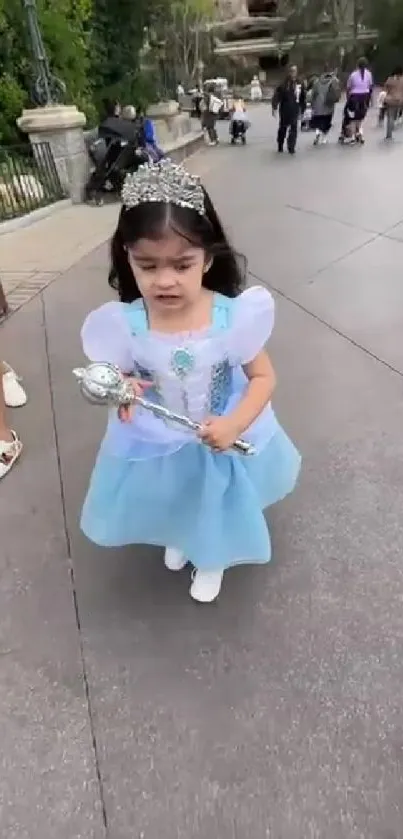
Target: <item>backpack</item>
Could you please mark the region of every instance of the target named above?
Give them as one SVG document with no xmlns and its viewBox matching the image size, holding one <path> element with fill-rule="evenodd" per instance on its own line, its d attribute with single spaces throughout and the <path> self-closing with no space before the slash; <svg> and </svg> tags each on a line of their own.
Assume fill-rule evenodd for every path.
<svg viewBox="0 0 403 839">
<path fill-rule="evenodd" d="M 326 107 L 334 107 L 339 101 L 341 97 L 341 90 L 339 82 L 336 78 L 332 78 L 329 82 L 326 93 L 325 99 L 325 103 Z"/>
</svg>

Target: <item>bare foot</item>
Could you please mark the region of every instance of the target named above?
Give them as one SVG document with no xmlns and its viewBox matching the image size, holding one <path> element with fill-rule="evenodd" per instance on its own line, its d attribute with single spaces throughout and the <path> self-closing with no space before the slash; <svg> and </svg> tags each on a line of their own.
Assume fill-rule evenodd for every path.
<svg viewBox="0 0 403 839">
<path fill-rule="evenodd" d="M 14 441 L 14 437 L 11 430 L 7 427 L 4 427 L 0 426 L 0 441 L 8 443 L 10 443 Z"/>
</svg>

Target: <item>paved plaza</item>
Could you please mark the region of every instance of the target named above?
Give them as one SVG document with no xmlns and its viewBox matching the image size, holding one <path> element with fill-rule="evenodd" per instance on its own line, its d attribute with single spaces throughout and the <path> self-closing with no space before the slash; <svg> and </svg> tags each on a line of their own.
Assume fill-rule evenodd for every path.
<svg viewBox="0 0 403 839">
<path fill-rule="evenodd" d="M 297 492 L 269 513 L 275 556 L 270 566 L 229 571 L 218 603 L 201 608 L 188 598 L 189 571 L 174 575 L 164 569 L 161 550 L 140 547 L 119 551 L 96 550 L 79 534 L 78 515 L 106 416 L 80 398 L 70 370 L 82 360 L 79 332 L 85 313 L 108 298 L 106 240 L 117 209 L 70 208 L 32 227 L 0 237 L 0 267 L 10 292 L 44 276 L 0 331 L 1 354 L 23 375 L 30 399 L 11 419 L 25 442 L 24 457 L 0 486 L 0 824 L 3 839 L 376 839 L 403 839 L 403 187 L 403 130 L 389 146 L 375 128 L 375 113 L 369 114 L 365 148 L 340 148 L 335 127 L 329 146 L 313 149 L 311 135 L 301 137 L 295 158 L 275 153 L 275 123 L 267 107 L 256 109 L 247 147 L 206 149 L 194 158 L 238 249 L 248 256 L 251 283 L 267 284 L 277 299 L 277 320 L 270 348 L 279 379 L 275 405 L 280 419 L 303 453 L 303 470 Z"/>
</svg>

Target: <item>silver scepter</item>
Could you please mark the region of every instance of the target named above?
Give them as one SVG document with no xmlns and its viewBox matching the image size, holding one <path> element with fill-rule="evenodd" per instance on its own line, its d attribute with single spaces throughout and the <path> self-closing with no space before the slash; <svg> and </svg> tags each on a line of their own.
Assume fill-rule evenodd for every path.
<svg viewBox="0 0 403 839">
<path fill-rule="evenodd" d="M 134 404 L 138 405 L 162 419 L 185 427 L 197 433 L 202 427 L 200 423 L 194 421 L 187 417 L 173 412 L 161 405 L 149 401 L 135 395 L 129 381 L 125 378 L 117 367 L 108 363 L 93 363 L 84 368 L 77 368 L 73 370 L 73 374 L 79 383 L 81 393 L 91 404 L 100 405 L 111 405 L 120 406 Z M 231 448 L 244 455 L 251 455 L 255 453 L 255 447 L 242 439 L 237 439 Z"/>
</svg>

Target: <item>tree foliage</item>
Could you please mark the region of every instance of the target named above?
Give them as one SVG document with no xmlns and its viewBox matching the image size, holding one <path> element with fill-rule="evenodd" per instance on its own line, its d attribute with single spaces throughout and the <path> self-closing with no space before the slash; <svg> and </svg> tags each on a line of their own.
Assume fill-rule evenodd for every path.
<svg viewBox="0 0 403 839">
<path fill-rule="evenodd" d="M 403 64 L 403 5 L 402 0 L 382 0 L 381 4 L 378 0 L 367 0 L 366 17 L 369 23 L 378 30 L 379 34 L 378 42 L 373 55 L 373 61 L 377 76 L 381 82 L 392 72 L 395 67 Z"/>
<path fill-rule="evenodd" d="M 213 0 L 174 0 L 163 11 L 164 16 L 162 28 L 166 59 L 176 70 L 176 78 L 187 84 L 195 81 L 198 74 L 198 67 L 201 61 L 205 64 L 211 47 L 211 42 L 207 32 L 207 24 L 212 21 L 215 15 L 215 8 Z"/>
<path fill-rule="evenodd" d="M 172 29 L 174 17 L 168 0 L 36 0 L 39 23 L 52 74 L 61 79 L 66 86 L 66 102 L 72 102 L 84 111 L 92 122 L 103 99 L 116 97 L 127 104 L 136 101 L 145 105 L 155 96 L 158 65 L 154 58 L 152 72 L 144 72 L 141 60 L 141 52 L 146 30 L 152 28 L 157 20 L 168 20 Z M 0 142 L 10 142 L 18 137 L 15 121 L 24 105 L 29 104 L 35 73 L 35 64 L 22 0 L 0 0 Z M 195 21 L 197 15 L 188 16 L 188 4 L 204 3 L 208 0 L 175 0 L 175 23 L 179 22 L 179 5 L 183 2 L 185 17 Z"/>
<path fill-rule="evenodd" d="M 140 55 L 145 29 L 150 23 L 152 12 L 152 2 L 145 0 L 93 0 L 90 41 L 91 45 L 91 67 L 92 85 L 97 103 L 104 97 L 114 97 L 125 102 L 131 102 L 137 100 L 141 91 Z"/>
<path fill-rule="evenodd" d="M 91 0 L 38 0 L 38 16 L 52 72 L 63 80 L 66 85 L 66 98 L 91 113 L 91 86 L 89 78 L 89 58 L 87 29 L 91 10 Z M 0 142 L 6 143 L 14 141 L 19 137 L 14 122 L 20 114 L 23 106 L 28 104 L 36 72 L 26 20 L 21 0 L 0 0 Z"/>
</svg>

